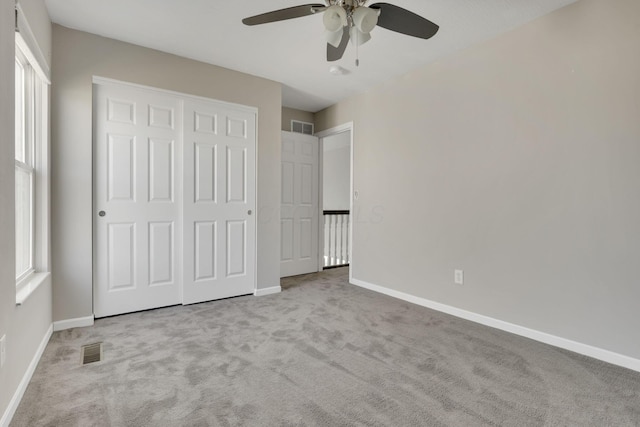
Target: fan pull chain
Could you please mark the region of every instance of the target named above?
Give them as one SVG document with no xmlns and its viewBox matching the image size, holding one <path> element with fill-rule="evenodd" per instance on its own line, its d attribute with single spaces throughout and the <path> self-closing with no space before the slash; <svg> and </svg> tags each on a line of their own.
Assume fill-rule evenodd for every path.
<svg viewBox="0 0 640 427">
<path fill-rule="evenodd" d="M 355 63 L 356 67 L 359 67 L 359 32 L 357 31 L 355 32 L 356 36 L 356 58 Z"/>
</svg>

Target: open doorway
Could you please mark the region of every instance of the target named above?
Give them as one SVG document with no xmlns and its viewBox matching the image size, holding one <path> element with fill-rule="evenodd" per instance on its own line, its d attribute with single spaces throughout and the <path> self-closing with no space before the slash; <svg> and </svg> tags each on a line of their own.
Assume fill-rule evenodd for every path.
<svg viewBox="0 0 640 427">
<path fill-rule="evenodd" d="M 352 194 L 353 123 L 349 123 L 319 133 L 314 136 L 293 132 L 282 131 L 282 167 L 281 174 L 282 196 L 280 216 L 281 230 L 280 277 L 291 277 L 338 267 L 349 267 L 352 263 Z"/>
<path fill-rule="evenodd" d="M 320 178 L 319 182 L 320 192 L 319 262 L 320 270 L 349 266 L 352 262 L 352 214 L 352 184 L 353 124 L 349 123 L 319 133 L 320 163 Z"/>
</svg>

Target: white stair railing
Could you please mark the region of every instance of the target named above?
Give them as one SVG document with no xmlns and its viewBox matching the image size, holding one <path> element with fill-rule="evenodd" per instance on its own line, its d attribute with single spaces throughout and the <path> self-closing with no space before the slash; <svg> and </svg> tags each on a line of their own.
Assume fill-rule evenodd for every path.
<svg viewBox="0 0 640 427">
<path fill-rule="evenodd" d="M 324 268 L 331 268 L 349 265 L 349 220 L 350 212 L 347 210 L 327 210 L 323 212 L 324 220 Z"/>
</svg>

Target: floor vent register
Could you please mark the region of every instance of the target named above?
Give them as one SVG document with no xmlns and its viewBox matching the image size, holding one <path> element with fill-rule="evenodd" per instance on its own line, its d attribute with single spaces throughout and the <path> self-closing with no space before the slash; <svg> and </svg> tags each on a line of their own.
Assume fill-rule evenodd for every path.
<svg viewBox="0 0 640 427">
<path fill-rule="evenodd" d="M 94 344 L 83 345 L 81 348 L 81 361 L 82 365 L 84 365 L 101 361 L 103 357 L 103 342 L 93 343 Z"/>
</svg>

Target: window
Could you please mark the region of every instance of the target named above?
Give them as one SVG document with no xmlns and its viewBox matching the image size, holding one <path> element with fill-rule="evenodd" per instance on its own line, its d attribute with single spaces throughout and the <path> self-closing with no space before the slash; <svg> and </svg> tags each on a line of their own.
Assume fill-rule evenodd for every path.
<svg viewBox="0 0 640 427">
<path fill-rule="evenodd" d="M 45 237 L 39 235 L 38 230 L 44 230 L 37 223 L 49 217 L 45 206 L 48 200 L 45 189 L 38 188 L 46 181 L 46 166 L 45 158 L 48 120 L 48 82 L 42 78 L 39 66 L 34 63 L 33 56 L 24 43 L 20 43 L 17 36 L 16 43 L 15 66 L 15 214 L 16 246 L 16 282 L 19 287 L 37 271 L 46 268 L 46 255 L 38 253 L 38 244 L 47 241 Z"/>
<path fill-rule="evenodd" d="M 26 59 L 17 48 L 15 64 L 15 189 L 16 253 L 16 280 L 20 280 L 34 271 L 33 235 L 34 227 L 34 159 L 33 138 L 34 134 L 31 124 L 33 120 L 33 101 L 31 95 L 33 84 L 33 74 Z"/>
</svg>

